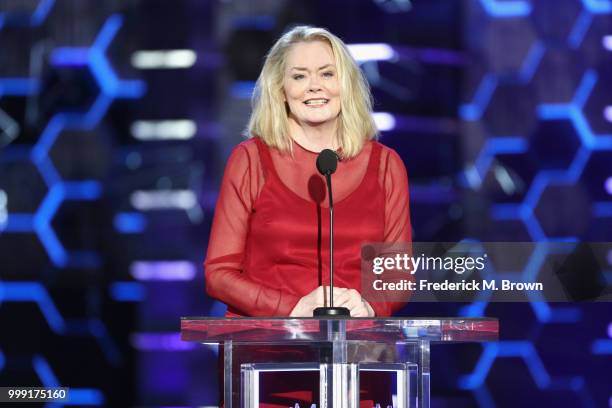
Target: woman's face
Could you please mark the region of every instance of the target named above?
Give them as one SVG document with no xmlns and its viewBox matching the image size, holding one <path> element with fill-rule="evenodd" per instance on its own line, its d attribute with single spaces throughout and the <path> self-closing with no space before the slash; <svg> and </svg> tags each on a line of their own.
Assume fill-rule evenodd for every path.
<svg viewBox="0 0 612 408">
<path fill-rule="evenodd" d="M 287 57 L 283 83 L 284 95 L 292 116 L 299 124 L 318 125 L 336 121 L 340 111 L 340 86 L 332 50 L 328 43 L 321 41 L 314 41 L 310 42 L 301 42 L 293 45 L 288 52 Z"/>
</svg>

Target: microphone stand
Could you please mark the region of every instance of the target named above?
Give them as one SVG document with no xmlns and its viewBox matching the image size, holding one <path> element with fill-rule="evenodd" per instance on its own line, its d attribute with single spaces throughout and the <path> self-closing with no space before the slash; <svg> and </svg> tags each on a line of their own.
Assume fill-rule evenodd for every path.
<svg viewBox="0 0 612 408">
<path fill-rule="evenodd" d="M 348 308 L 342 307 L 334 307 L 333 298 L 333 243 L 333 235 L 334 237 L 333 228 L 333 202 L 331 178 L 332 171 L 326 171 L 325 176 L 327 184 L 329 201 L 330 225 L 330 299 L 330 307 L 319 307 L 314 309 L 313 314 L 314 317 L 350 317 L 350 312 Z"/>
</svg>

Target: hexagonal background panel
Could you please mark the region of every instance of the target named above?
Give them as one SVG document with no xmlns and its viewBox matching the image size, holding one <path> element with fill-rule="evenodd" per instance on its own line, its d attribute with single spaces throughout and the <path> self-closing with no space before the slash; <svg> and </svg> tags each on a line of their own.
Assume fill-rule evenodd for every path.
<svg viewBox="0 0 612 408">
<path fill-rule="evenodd" d="M 571 101 L 587 66 L 580 51 L 568 49 L 564 47 L 549 47 L 546 51 L 542 59 L 539 64 L 533 79 L 534 88 L 537 93 L 538 103 L 567 103 Z"/>
<path fill-rule="evenodd" d="M 566 169 L 572 162 L 581 144 L 578 136 L 572 123 L 568 120 L 548 120 L 546 121 L 539 121 L 535 130 L 530 137 L 530 151 L 533 155 L 540 169 Z"/>
<path fill-rule="evenodd" d="M 531 49 L 537 38 L 529 21 L 525 19 L 493 19 L 488 22 L 484 30 L 482 39 L 485 55 L 491 72 L 500 76 L 513 76 L 518 75 Z"/>
<path fill-rule="evenodd" d="M 528 84 L 526 85 L 512 83 L 508 84 L 499 84 L 495 90 L 483 117 L 491 136 L 521 136 L 528 135 L 532 130 L 536 122 L 536 100 L 535 93 L 532 86 Z"/>
<path fill-rule="evenodd" d="M 535 214 L 546 237 L 551 238 L 582 237 L 588 229 L 590 221 L 591 201 L 584 186 L 579 185 L 549 185 L 543 192 L 535 209 Z"/>
</svg>

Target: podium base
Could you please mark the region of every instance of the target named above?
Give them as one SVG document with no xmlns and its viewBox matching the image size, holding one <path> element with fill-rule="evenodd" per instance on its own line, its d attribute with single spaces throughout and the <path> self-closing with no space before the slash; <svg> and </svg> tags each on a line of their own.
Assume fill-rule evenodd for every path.
<svg viewBox="0 0 612 408">
<path fill-rule="evenodd" d="M 319 307 L 314 309 L 313 313 L 313 317 L 350 317 L 350 313 L 349 309 L 342 307 Z"/>
</svg>

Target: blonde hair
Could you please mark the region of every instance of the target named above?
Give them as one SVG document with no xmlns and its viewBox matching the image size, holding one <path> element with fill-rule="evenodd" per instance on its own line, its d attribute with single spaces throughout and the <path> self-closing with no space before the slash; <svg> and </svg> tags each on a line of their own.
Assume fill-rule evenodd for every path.
<svg viewBox="0 0 612 408">
<path fill-rule="evenodd" d="M 361 150 L 365 142 L 377 136 L 377 131 L 372 116 L 372 98 L 368 83 L 343 42 L 337 37 L 325 29 L 308 26 L 297 26 L 280 37 L 267 54 L 261 73 L 256 83 L 252 99 L 252 111 L 246 131 L 247 137 L 259 137 L 268 145 L 284 152 L 291 151 L 292 142 L 289 133 L 288 110 L 283 99 L 283 83 L 287 53 L 292 45 L 300 42 L 323 41 L 330 45 L 334 56 L 340 87 L 340 109 L 337 138 L 344 157 L 348 158 L 355 157 Z"/>
</svg>

